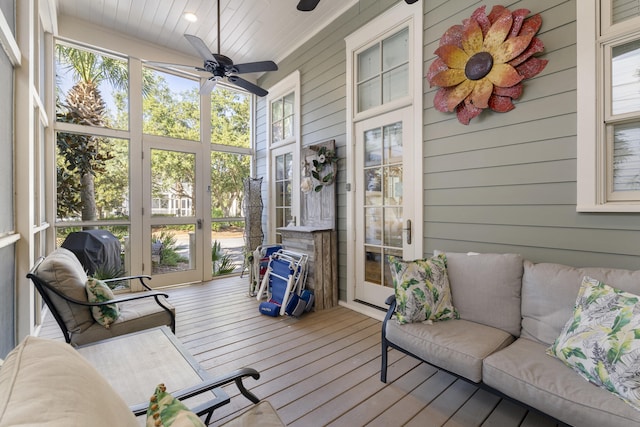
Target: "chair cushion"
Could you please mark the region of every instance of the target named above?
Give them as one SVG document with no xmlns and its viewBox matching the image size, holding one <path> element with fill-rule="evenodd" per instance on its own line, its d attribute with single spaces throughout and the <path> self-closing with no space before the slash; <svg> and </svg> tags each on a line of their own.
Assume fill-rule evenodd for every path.
<svg viewBox="0 0 640 427">
<path fill-rule="evenodd" d="M 0 427 L 17 426 L 40 426 L 55 427 L 84 426 L 106 427 L 115 426 L 138 426 L 136 419 L 124 401 L 115 392 L 104 378 L 74 349 L 66 343 L 29 336 L 10 352 L 0 370 Z"/>
<path fill-rule="evenodd" d="M 396 322 L 386 322 L 386 337 L 388 341 L 408 351 L 419 358 L 477 383 L 482 380 L 482 362 L 484 358 L 510 344 L 515 339 L 510 334 L 502 330 L 477 323 L 459 319 L 454 319 L 431 324 L 413 323 L 401 325 Z"/>
<path fill-rule="evenodd" d="M 538 341 L 550 346 L 560 334 L 566 322 L 572 315 L 574 304 L 584 277 L 588 276 L 603 282 L 618 289 L 640 295 L 640 271 L 633 271 L 621 269 L 593 268 L 576 268 L 560 264 L 546 263 L 535 264 L 525 260 L 522 284 L 522 337 Z M 454 303 L 456 302 L 454 293 Z"/>
<path fill-rule="evenodd" d="M 87 302 L 88 300 L 85 288 L 87 276 L 77 257 L 69 250 L 62 248 L 58 248 L 48 255 L 38 267 L 36 275 L 61 292 L 70 297 L 77 300 Z M 88 306 L 80 306 L 69 302 L 49 292 L 51 299 L 67 328 L 72 333 L 81 332 L 90 327 L 95 321 Z"/>
<path fill-rule="evenodd" d="M 452 295 L 452 301 L 462 319 L 473 321 L 504 330 L 517 337 L 520 333 L 521 327 L 521 293 L 523 269 L 523 258 L 517 254 L 508 254 L 446 253 L 447 259 L 447 269 Z"/>
<path fill-rule="evenodd" d="M 488 385 L 522 402 L 538 409 L 570 425 L 585 427 L 624 427 L 640 425 L 640 413 L 615 395 L 588 382 L 561 362 L 545 353 L 547 345 L 527 339 L 521 338 L 507 347 L 487 357 L 484 362 L 483 373 L 483 381 Z"/>
<path fill-rule="evenodd" d="M 114 323 L 112 323 L 108 329 L 95 322 L 90 327 L 79 333 L 73 333 L 71 336 L 71 344 L 78 346 L 105 339 L 159 326 L 167 325 L 171 325 L 171 316 L 161 307 L 156 302 L 154 298 L 144 298 L 135 300 L 123 302 L 119 304 L 120 314 Z M 161 301 L 175 313 L 175 309 L 165 298 L 160 297 Z"/>
</svg>

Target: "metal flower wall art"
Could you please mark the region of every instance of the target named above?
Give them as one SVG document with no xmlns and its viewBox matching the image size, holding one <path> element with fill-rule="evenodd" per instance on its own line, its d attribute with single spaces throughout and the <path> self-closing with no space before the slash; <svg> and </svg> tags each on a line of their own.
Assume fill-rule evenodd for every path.
<svg viewBox="0 0 640 427">
<path fill-rule="evenodd" d="M 434 52 L 438 57 L 433 61 L 426 76 L 431 86 L 440 86 L 434 98 L 434 105 L 437 110 L 443 112 L 456 112 L 459 122 L 466 125 L 486 108 L 499 112 L 506 112 L 515 108 L 512 100 L 517 98 L 523 93 L 522 81 L 538 74 L 544 69 L 548 61 L 532 56 L 544 50 L 544 43 L 535 36 L 543 21 L 539 14 L 526 18 L 530 11 L 526 9 L 519 9 L 512 12 L 504 6 L 494 6 L 489 14 L 485 14 L 485 6 L 481 6 L 461 25 L 451 26 L 440 39 L 439 48 Z"/>
</svg>

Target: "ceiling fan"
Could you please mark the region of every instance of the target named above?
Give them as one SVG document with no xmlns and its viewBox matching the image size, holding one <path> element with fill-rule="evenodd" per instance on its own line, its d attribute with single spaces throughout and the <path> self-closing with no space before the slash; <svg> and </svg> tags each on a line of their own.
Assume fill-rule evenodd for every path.
<svg viewBox="0 0 640 427">
<path fill-rule="evenodd" d="M 300 11 L 306 12 L 314 10 L 319 3 L 320 0 L 300 0 L 296 8 Z M 406 0 L 404 1 L 408 4 L 412 4 L 416 2 L 418 0 Z"/>
<path fill-rule="evenodd" d="M 220 1 L 218 0 L 217 5 L 217 43 L 218 53 L 212 53 L 202 39 L 194 35 L 184 34 L 184 36 L 195 50 L 202 58 L 204 62 L 202 67 L 156 62 L 149 62 L 149 64 L 165 67 L 193 70 L 213 74 L 200 86 L 200 94 L 209 94 L 215 88 L 218 81 L 224 78 L 229 82 L 261 97 L 267 95 L 268 91 L 236 75 L 238 74 L 273 71 L 278 70 L 278 66 L 272 61 L 263 61 L 240 64 L 234 64 L 232 59 L 220 53 L 221 38 L 220 37 Z"/>
</svg>

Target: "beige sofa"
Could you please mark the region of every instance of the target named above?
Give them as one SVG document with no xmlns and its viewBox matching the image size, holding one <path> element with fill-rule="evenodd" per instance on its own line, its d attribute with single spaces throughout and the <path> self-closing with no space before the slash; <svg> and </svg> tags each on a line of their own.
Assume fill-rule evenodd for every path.
<svg viewBox="0 0 640 427">
<path fill-rule="evenodd" d="M 11 352 L 0 369 L 0 427 L 17 426 L 45 426 L 52 427 L 85 426 L 106 427 L 110 426 L 135 427 L 140 425 L 125 402 L 113 390 L 106 380 L 71 346 L 65 343 L 34 337 L 28 337 Z"/>
<path fill-rule="evenodd" d="M 551 263 L 534 264 L 515 254 L 473 254 L 447 253 L 447 270 L 453 303 L 461 318 L 427 324 L 418 322 L 400 325 L 392 317 L 396 306 L 394 296 L 389 298 L 390 307 L 382 327 L 382 358 L 381 381 L 387 382 L 387 354 L 389 347 L 395 348 L 479 385 L 499 392 L 570 425 L 583 427 L 620 426 L 640 426 L 640 412 L 615 395 L 590 383 L 557 359 L 546 354 L 546 350 L 560 334 L 565 324 L 572 315 L 575 302 L 583 277 L 590 276 L 617 288 L 640 295 L 640 271 L 598 268 L 577 268 Z"/>
<path fill-rule="evenodd" d="M 145 422 L 146 416 L 134 417 L 132 410 L 101 375 L 72 346 L 59 341 L 29 336 L 14 349 L 0 366 L 0 427 L 18 426 L 27 427 L 115 427 L 137 427 Z M 284 425 L 273 407 L 266 401 L 262 401 L 225 423 L 225 427 L 245 427 L 255 425 L 266 427 L 280 427 Z M 219 378 L 218 385 L 211 381 L 203 384 L 203 391 L 240 381 L 246 376 L 260 377 L 256 371 L 246 368 Z M 243 386 L 240 392 L 246 396 L 246 390 Z M 172 425 L 194 425 L 176 422 Z M 188 391 L 199 392 L 193 386 Z M 154 390 L 149 390 L 150 397 Z"/>
</svg>

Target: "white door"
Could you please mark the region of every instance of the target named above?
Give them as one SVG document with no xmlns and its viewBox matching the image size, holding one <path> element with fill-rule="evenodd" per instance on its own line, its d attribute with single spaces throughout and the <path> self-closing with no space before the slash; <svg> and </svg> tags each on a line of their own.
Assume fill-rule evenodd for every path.
<svg viewBox="0 0 640 427">
<path fill-rule="evenodd" d="M 415 234 L 417 221 L 422 221 L 421 207 L 417 206 L 415 194 L 422 190 L 422 176 L 416 173 L 416 161 L 413 151 L 414 137 L 408 118 L 412 117 L 412 108 L 408 107 L 358 122 L 355 126 L 355 178 L 356 198 L 354 207 L 356 288 L 355 299 L 376 306 L 385 308 L 384 300 L 393 293 L 393 285 L 388 262 L 390 256 L 412 259 L 421 257 L 421 236 Z"/>
<path fill-rule="evenodd" d="M 203 173 L 201 145 L 192 142 L 174 141 L 168 143 L 162 138 L 145 135 L 143 170 L 144 174 L 143 227 L 143 237 L 145 250 L 143 256 L 144 273 L 152 276 L 151 287 L 157 287 L 202 281 L 203 277 L 204 256 L 210 255 L 210 246 L 205 249 L 203 224 L 204 202 L 204 184 L 202 177 L 207 175 Z"/>
</svg>

